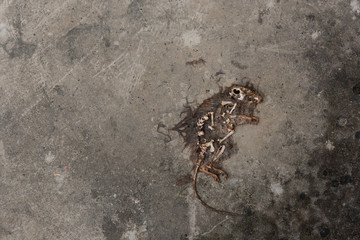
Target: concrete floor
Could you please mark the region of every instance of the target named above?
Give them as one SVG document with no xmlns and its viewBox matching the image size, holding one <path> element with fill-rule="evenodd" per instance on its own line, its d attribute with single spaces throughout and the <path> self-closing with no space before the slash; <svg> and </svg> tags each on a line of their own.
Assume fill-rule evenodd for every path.
<svg viewBox="0 0 360 240">
<path fill-rule="evenodd" d="M 360 0 L 299 1 L 281 0 L 254 1 L 250 0 L 196 1 L 180 0 L 128 1 L 78 1 L 2 0 L 0 4 L 0 194 L 0 239 L 132 239 L 360 239 L 360 165 L 359 161 L 360 133 L 359 115 L 360 99 Z M 179 122 L 187 98 L 194 108 L 218 91 L 219 87 L 249 82 L 258 88 L 266 100 L 258 106 L 259 125 L 238 127 L 234 139 L 239 150 L 223 164 L 230 177 L 228 181 L 217 184 L 209 177 L 201 175 L 199 183 L 200 192 L 209 204 L 218 208 L 247 213 L 246 218 L 226 217 L 209 211 L 196 201 L 190 185 L 175 186 L 177 179 L 192 171 L 188 149 L 183 150 L 183 143 L 178 133 L 167 130 Z M 207 63 L 191 66 L 184 63 L 203 58 Z"/>
</svg>

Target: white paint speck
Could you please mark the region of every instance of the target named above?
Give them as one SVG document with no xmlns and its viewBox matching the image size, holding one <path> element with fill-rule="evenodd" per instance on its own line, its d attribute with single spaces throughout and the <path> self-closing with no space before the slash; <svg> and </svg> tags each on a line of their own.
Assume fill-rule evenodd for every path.
<svg viewBox="0 0 360 240">
<path fill-rule="evenodd" d="M 198 34 L 197 30 L 191 30 L 186 32 L 182 34 L 182 36 L 184 43 L 185 46 L 190 47 L 200 44 L 201 40 L 201 36 Z"/>
<path fill-rule="evenodd" d="M 140 200 L 135 198 L 133 199 L 135 204 L 139 204 L 140 202 Z"/>
<path fill-rule="evenodd" d="M 55 157 L 56 156 L 52 154 L 50 150 L 49 152 L 46 156 L 45 154 L 45 162 L 49 164 L 54 161 Z"/>
<path fill-rule="evenodd" d="M 274 2 L 275 1 L 271 0 L 267 3 L 267 7 L 270 8 L 274 7 Z"/>
<path fill-rule="evenodd" d="M 283 192 L 284 191 L 280 183 L 272 183 L 270 187 L 272 192 L 277 195 L 281 195 Z"/>
<path fill-rule="evenodd" d="M 328 139 L 325 143 L 325 147 L 330 151 L 334 150 L 335 148 L 335 147 L 331 141 L 329 140 Z"/>
<path fill-rule="evenodd" d="M 352 0 L 350 4 L 351 7 L 353 12 L 358 13 L 359 15 L 360 11 L 360 5 L 358 0 Z"/>
<path fill-rule="evenodd" d="M 65 177 L 64 175 L 60 174 L 56 174 L 55 177 L 55 181 L 60 184 L 62 185 L 64 181 Z"/>
<path fill-rule="evenodd" d="M 58 194 L 62 194 L 62 191 L 60 190 L 64 184 L 65 182 L 65 175 L 57 173 L 54 174 L 55 180 L 55 181 L 57 184 L 56 188 L 55 188 Z"/>
<path fill-rule="evenodd" d="M 311 36 L 313 40 L 317 39 L 320 35 L 320 31 L 315 31 L 315 32 L 311 34 Z"/>
<path fill-rule="evenodd" d="M 9 35 L 8 28 L 6 24 L 2 23 L 0 23 L 0 40 L 2 41 L 6 41 Z"/>
<path fill-rule="evenodd" d="M 322 96 L 323 92 L 324 91 L 320 91 L 317 95 L 318 99 L 319 98 Z"/>
</svg>

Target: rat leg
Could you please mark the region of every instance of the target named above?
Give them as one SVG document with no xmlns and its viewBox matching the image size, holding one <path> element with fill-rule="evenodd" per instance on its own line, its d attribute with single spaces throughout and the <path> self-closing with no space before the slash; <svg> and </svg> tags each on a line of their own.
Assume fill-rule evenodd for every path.
<svg viewBox="0 0 360 240">
<path fill-rule="evenodd" d="M 199 158 L 202 159 L 201 162 L 199 159 L 198 164 L 198 171 L 203 172 L 210 175 L 214 178 L 217 183 L 220 181 L 219 177 L 214 173 L 210 172 L 207 168 L 208 167 L 200 167 L 201 163 L 204 158 L 204 155 L 207 149 L 210 148 L 210 153 L 213 153 L 215 150 L 213 144 L 214 140 L 212 140 L 208 142 L 201 145 L 201 151 L 199 155 Z"/>
<path fill-rule="evenodd" d="M 206 165 L 209 166 L 211 168 L 215 161 L 219 159 L 220 155 L 221 156 L 225 150 L 225 145 L 221 145 L 220 147 L 213 158 L 210 164 Z"/>
<path fill-rule="evenodd" d="M 226 180 L 228 176 L 223 170 L 213 167 L 213 165 L 220 157 L 224 152 L 225 150 L 225 145 L 222 145 L 217 152 L 212 160 L 210 164 L 206 165 L 207 168 L 214 171 L 219 173 L 221 175 L 225 177 Z"/>
<path fill-rule="evenodd" d="M 224 151 L 225 150 L 225 146 L 223 144 L 218 151 L 217 151 L 212 160 L 210 164 L 209 164 L 204 167 L 199 167 L 198 171 L 211 175 L 215 180 L 218 184 L 220 181 L 220 179 L 218 175 L 217 174 L 210 171 L 208 170 L 215 170 L 213 171 L 218 172 L 222 175 L 224 175 L 226 174 L 222 171 L 212 167 L 213 162 L 217 160 Z M 201 157 L 203 157 L 207 148 L 210 148 L 210 153 L 213 153 L 215 150 L 213 144 L 214 140 L 212 140 L 208 142 L 201 145 L 202 147 Z"/>
<path fill-rule="evenodd" d="M 213 171 L 217 172 L 222 176 L 224 176 L 224 179 L 227 180 L 228 178 L 228 174 L 224 171 L 218 168 L 212 167 L 214 166 L 209 167 L 209 165 L 205 166 L 210 168 L 209 169 L 213 170 Z"/>
<path fill-rule="evenodd" d="M 220 178 L 216 174 L 211 172 L 208 170 L 207 169 L 207 165 L 206 167 L 202 167 L 198 169 L 200 170 L 198 171 L 203 172 L 210 175 L 214 178 L 217 183 L 221 182 L 220 181 Z"/>
<path fill-rule="evenodd" d="M 232 119 L 239 118 L 248 120 L 251 125 L 252 121 L 254 121 L 254 124 L 257 125 L 259 121 L 260 120 L 256 117 L 243 115 L 230 115 L 232 116 L 228 116 Z"/>
</svg>

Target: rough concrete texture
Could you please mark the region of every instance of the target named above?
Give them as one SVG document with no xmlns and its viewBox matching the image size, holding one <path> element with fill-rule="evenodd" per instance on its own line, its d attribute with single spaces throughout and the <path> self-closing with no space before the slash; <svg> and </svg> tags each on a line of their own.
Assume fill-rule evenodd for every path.
<svg viewBox="0 0 360 240">
<path fill-rule="evenodd" d="M 3 0 L 0 4 L 0 102 L 0 239 L 7 239 L 289 239 L 360 239 L 360 165 L 359 161 L 360 131 L 359 117 L 360 83 L 360 0 L 299 1 L 281 0 L 254 1 L 250 0 L 196 1 L 183 0 L 65 1 Z M 175 181 L 192 170 L 188 152 L 177 132 L 167 131 L 180 120 L 187 98 L 193 108 L 218 91 L 219 87 L 249 81 L 263 94 L 265 101 L 258 106 L 259 126 L 239 126 L 234 137 L 239 151 L 223 163 L 230 176 L 228 181 L 216 185 L 211 177 L 201 175 L 198 186 L 204 199 L 215 208 L 245 213 L 246 218 L 226 217 L 209 211 L 196 201 L 190 185 L 176 186 Z M 206 64 L 188 65 L 184 63 L 202 58 Z"/>
</svg>

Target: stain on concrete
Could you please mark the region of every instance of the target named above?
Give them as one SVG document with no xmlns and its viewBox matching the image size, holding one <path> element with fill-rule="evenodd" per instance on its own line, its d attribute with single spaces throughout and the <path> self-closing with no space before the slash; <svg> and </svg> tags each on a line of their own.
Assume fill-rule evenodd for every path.
<svg viewBox="0 0 360 240">
<path fill-rule="evenodd" d="M 17 58 L 24 56 L 26 58 L 31 58 L 31 57 L 34 53 L 36 49 L 36 45 L 31 43 L 24 42 L 21 38 L 18 38 L 13 44 L 9 42 L 2 44 L 3 49 L 8 55 L 10 59 Z"/>
<path fill-rule="evenodd" d="M 36 44 L 27 42 L 23 40 L 23 36 L 21 19 L 19 17 L 14 23 L 13 27 L 18 32 L 15 34 L 15 38 L 8 38 L 7 41 L 2 44 L 1 45 L 3 49 L 8 55 L 10 59 L 18 58 L 22 57 L 27 58 L 31 58 L 35 51 L 37 47 L 37 45 Z"/>
<path fill-rule="evenodd" d="M 145 2 L 144 0 L 136 1 L 138 0 L 133 0 L 128 6 L 127 11 L 127 15 L 128 13 L 129 18 L 135 21 L 144 21 L 146 20 L 144 16 L 144 8 Z"/>
<path fill-rule="evenodd" d="M 109 30 L 107 26 L 100 25 L 80 24 L 82 25 L 76 26 L 69 30 L 66 34 L 58 43 L 58 48 L 67 50 L 63 52 L 66 52 L 71 62 L 74 62 L 75 60 L 79 61 L 85 57 L 89 52 L 98 42 L 103 41 L 106 48 L 110 46 L 110 41 L 107 37 L 109 36 Z"/>
<path fill-rule="evenodd" d="M 238 62 L 234 60 L 233 61 L 232 59 L 231 64 L 239 69 L 243 70 L 249 68 L 245 65 L 241 64 Z"/>
<path fill-rule="evenodd" d="M 120 239 L 119 236 L 121 236 L 124 231 L 125 230 L 121 228 L 121 224 L 120 226 L 112 221 L 111 217 L 107 216 L 104 216 L 102 227 L 103 232 L 106 240 L 115 240 Z"/>
</svg>

